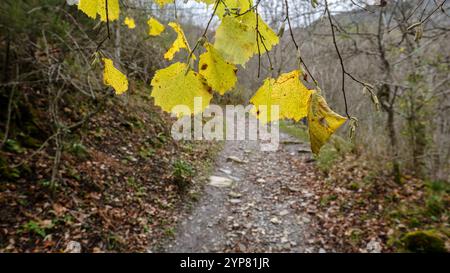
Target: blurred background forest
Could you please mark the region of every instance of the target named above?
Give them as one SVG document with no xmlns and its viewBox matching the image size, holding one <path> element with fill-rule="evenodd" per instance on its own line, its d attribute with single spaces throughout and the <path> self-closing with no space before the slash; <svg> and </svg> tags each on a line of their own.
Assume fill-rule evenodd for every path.
<svg viewBox="0 0 450 273">
<path fill-rule="evenodd" d="M 170 136 L 171 117 L 153 105 L 149 83 L 155 71 L 169 64 L 162 57 L 176 37 L 174 31 L 166 31 L 159 37 L 149 37 L 147 19 L 154 17 L 164 24 L 177 19 L 192 46 L 201 35 L 213 9 L 197 1 L 180 1 L 162 8 L 152 0 L 121 0 L 121 19 L 110 23 L 110 40 L 106 25 L 88 18 L 76 8 L 75 1 L 49 0 L 3 0 L 0 4 L 0 251 L 64 251 L 73 242 L 81 242 L 84 251 L 145 251 L 150 244 L 156 252 L 167 237 L 171 237 L 185 207 L 201 195 L 202 184 L 194 182 L 208 173 L 220 148 L 218 143 L 174 142 Z M 357 200 L 354 216 L 344 209 L 338 220 L 329 220 L 335 225 L 353 220 L 348 230 L 332 230 L 339 251 L 361 251 L 361 246 L 366 244 L 365 229 L 370 225 L 379 226 L 384 251 L 439 251 L 448 247 L 448 230 L 450 161 L 450 2 L 441 0 L 343 1 L 289 1 L 289 15 L 300 54 L 311 73 L 303 80 L 313 89 L 311 75 L 318 83 L 331 108 L 342 115 L 347 113 L 358 120 L 353 141 L 348 136 L 351 127 L 345 125 L 315 159 L 318 183 L 319 207 L 324 210 L 331 205 L 344 206 L 348 199 Z M 280 35 L 280 43 L 270 52 L 271 64 L 261 55 L 261 76 L 257 77 L 258 59 L 254 58 L 238 71 L 239 81 L 235 89 L 221 97 L 214 97 L 214 104 L 247 104 L 264 79 L 298 68 L 297 51 L 286 20 L 286 1 L 263 1 L 259 2 L 259 14 Z M 103 84 L 98 56 L 99 51 L 113 60 L 129 79 L 130 87 L 126 94 L 117 96 Z M 286 121 L 281 124 L 281 129 L 307 141 L 304 124 Z M 362 217 L 373 210 L 384 211 L 376 216 L 377 224 L 366 222 Z M 122 22 L 125 15 L 134 18 L 137 27 L 131 30 Z M 219 21 L 215 19 L 207 35 L 211 41 Z M 351 191 L 343 195 L 331 192 L 339 186 Z M 417 246 L 407 235 L 430 244 Z M 187 55 L 180 54 L 177 58 L 184 61 Z M 342 94 L 345 89 L 347 108 Z"/>
</svg>

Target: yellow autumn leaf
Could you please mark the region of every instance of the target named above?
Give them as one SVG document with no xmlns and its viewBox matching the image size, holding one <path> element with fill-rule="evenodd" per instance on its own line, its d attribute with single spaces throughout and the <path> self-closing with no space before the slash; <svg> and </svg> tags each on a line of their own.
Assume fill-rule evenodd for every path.
<svg viewBox="0 0 450 273">
<path fill-rule="evenodd" d="M 174 3 L 174 0 L 155 0 L 156 4 L 157 3 L 162 7 L 165 5 L 172 3 Z"/>
<path fill-rule="evenodd" d="M 265 80 L 263 84 L 252 98 L 250 101 L 254 106 L 251 111 L 254 114 L 264 123 L 272 121 L 271 112 L 271 105 L 279 105 L 279 119 L 283 119 L 286 118 L 298 121 L 307 115 L 308 104 L 312 91 L 306 88 L 299 78 L 301 74 L 299 70 L 294 70 L 294 71 L 280 75 L 277 80 L 270 78 Z M 267 112 L 261 115 L 260 106 L 266 106 Z"/>
<path fill-rule="evenodd" d="M 106 1 L 102 0 L 98 0 L 98 13 L 100 16 L 101 21 L 107 22 L 107 19 L 111 22 L 117 20 L 119 17 L 120 10 L 119 5 L 119 0 L 108 0 L 108 16 L 107 18 L 106 10 Z"/>
<path fill-rule="evenodd" d="M 277 34 L 267 25 L 260 15 L 258 15 L 258 22 L 257 21 L 255 12 L 251 11 L 241 16 L 244 23 L 248 25 L 254 30 L 253 32 L 256 38 L 256 24 L 258 23 L 258 29 L 261 37 L 259 37 L 259 50 L 261 54 L 266 52 L 266 47 L 269 52 L 272 48 L 272 47 L 279 43 L 279 38 Z M 254 53 L 257 54 L 258 52 L 258 46 L 255 41 Z"/>
<path fill-rule="evenodd" d="M 168 25 L 174 29 L 177 34 L 177 38 L 176 39 L 169 50 L 165 53 L 164 58 L 168 60 L 173 60 L 174 56 L 180 49 L 184 48 L 188 50 L 189 53 L 191 50 L 188 43 L 183 31 L 181 27 L 178 23 L 172 22 L 171 21 Z M 193 54 L 193 59 L 195 59 L 195 57 Z"/>
<path fill-rule="evenodd" d="M 255 31 L 248 25 L 242 22 L 242 18 L 238 17 L 227 16 L 223 18 L 221 23 L 217 29 L 215 36 L 215 41 L 214 46 L 223 56 L 225 60 L 231 63 L 244 65 L 254 54 L 254 47 L 256 44 L 256 38 Z"/>
<path fill-rule="evenodd" d="M 101 15 L 100 16 L 100 20 L 105 22 L 107 21 L 106 10 L 106 0 L 79 0 L 78 9 L 82 11 L 89 17 L 96 20 L 97 14 Z M 108 0 L 108 21 L 114 21 L 118 19 L 120 11 L 119 4 L 119 0 Z"/>
<path fill-rule="evenodd" d="M 206 80 L 209 85 L 216 91 L 222 95 L 227 91 L 231 89 L 236 83 L 237 79 L 236 75 L 237 69 L 234 65 L 229 63 L 225 61 L 220 53 L 209 43 L 205 43 L 205 48 L 208 50 L 200 56 L 199 63 L 199 72 Z"/>
<path fill-rule="evenodd" d="M 96 19 L 98 10 L 98 0 L 79 0 L 78 7 L 78 9 L 85 13 L 87 16 L 93 19 Z"/>
<path fill-rule="evenodd" d="M 235 64 L 239 64 L 244 65 L 254 54 L 266 52 L 266 48 L 270 51 L 274 45 L 278 44 L 279 39 L 276 33 L 264 22 L 262 18 L 258 15 L 258 29 L 261 36 L 258 36 L 259 46 L 256 37 L 256 12 L 251 11 L 241 16 L 228 16 L 224 17 L 216 32 L 215 41 L 214 45 L 223 55 L 226 60 Z"/>
<path fill-rule="evenodd" d="M 116 68 L 114 67 L 113 62 L 112 60 L 107 58 L 103 58 L 104 66 L 105 64 L 103 79 L 105 84 L 114 88 L 116 94 L 121 94 L 128 90 L 128 81 L 125 75 Z"/>
<path fill-rule="evenodd" d="M 129 29 L 134 29 L 136 27 L 134 19 L 129 17 L 126 17 L 124 20 L 124 24 L 128 26 Z"/>
<path fill-rule="evenodd" d="M 147 23 L 149 27 L 149 35 L 152 36 L 159 36 L 165 29 L 164 25 L 162 24 L 157 20 L 152 17 L 147 22 Z"/>
<path fill-rule="evenodd" d="M 153 88 L 151 96 L 155 99 L 155 104 L 159 106 L 166 112 L 171 112 L 173 108 L 178 105 L 185 105 L 189 107 L 190 113 L 197 114 L 203 111 L 209 104 L 212 98 L 211 89 L 206 83 L 205 79 L 199 74 L 190 70 L 186 75 L 187 65 L 184 63 L 177 62 L 166 68 L 157 70 L 151 82 Z M 202 97 L 202 105 L 198 109 L 194 109 L 194 97 Z"/>
<path fill-rule="evenodd" d="M 309 103 L 308 116 L 308 123 L 311 146 L 312 151 L 314 154 L 318 154 L 321 148 L 328 140 L 331 136 L 340 126 L 344 124 L 347 119 L 344 117 L 332 111 L 327 104 L 325 100 L 321 95 L 314 91 L 312 95 Z"/>
</svg>

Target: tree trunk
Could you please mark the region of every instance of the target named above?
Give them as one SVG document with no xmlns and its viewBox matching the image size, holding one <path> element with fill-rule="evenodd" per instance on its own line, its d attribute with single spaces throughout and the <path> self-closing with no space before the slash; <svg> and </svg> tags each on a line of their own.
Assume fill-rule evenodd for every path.
<svg viewBox="0 0 450 273">
<path fill-rule="evenodd" d="M 121 49 L 120 45 L 121 41 L 120 24 L 121 23 L 117 22 L 115 30 L 114 45 L 114 54 L 115 60 L 116 62 L 120 62 L 121 54 Z"/>
<path fill-rule="evenodd" d="M 391 150 L 392 154 L 392 168 L 394 179 L 396 183 L 401 183 L 401 179 L 400 166 L 398 160 L 398 144 L 396 136 L 395 123 L 395 115 L 393 107 L 391 107 L 387 109 L 388 116 L 387 123 L 387 124 L 390 141 Z"/>
</svg>

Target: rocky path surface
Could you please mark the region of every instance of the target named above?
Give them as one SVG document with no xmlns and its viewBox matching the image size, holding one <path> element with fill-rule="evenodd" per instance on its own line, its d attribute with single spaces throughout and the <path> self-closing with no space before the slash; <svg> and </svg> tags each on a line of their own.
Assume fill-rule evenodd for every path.
<svg viewBox="0 0 450 273">
<path fill-rule="evenodd" d="M 314 177 L 308 143 L 302 143 L 287 134 L 280 133 L 280 146 L 277 152 L 267 152 L 261 151 L 259 141 L 227 141 L 224 148 L 216 162 L 216 168 L 205 190 L 204 194 L 190 215 L 180 225 L 175 238 L 166 248 L 166 252 L 321 252 L 314 240 L 314 232 L 311 228 L 312 216 L 315 212 L 313 207 L 309 206 L 308 200 L 315 197 L 308 189 L 308 182 Z"/>
</svg>

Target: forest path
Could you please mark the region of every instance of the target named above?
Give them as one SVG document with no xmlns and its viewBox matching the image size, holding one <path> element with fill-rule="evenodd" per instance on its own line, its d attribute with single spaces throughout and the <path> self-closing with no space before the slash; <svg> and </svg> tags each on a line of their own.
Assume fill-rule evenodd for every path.
<svg viewBox="0 0 450 273">
<path fill-rule="evenodd" d="M 310 161 L 309 143 L 303 143 L 291 136 L 280 132 L 280 145 L 278 151 L 272 152 L 261 151 L 259 141 L 227 141 L 216 162 L 215 170 L 206 186 L 203 195 L 189 216 L 182 221 L 176 233 L 175 239 L 166 247 L 165 251 L 170 252 L 316 252 L 321 250 L 314 246 L 310 233 L 311 211 L 308 200 L 315 197 L 307 188 L 307 181 L 313 177 L 313 167 Z"/>
</svg>

